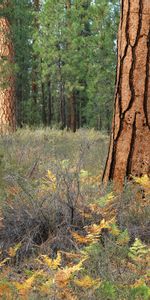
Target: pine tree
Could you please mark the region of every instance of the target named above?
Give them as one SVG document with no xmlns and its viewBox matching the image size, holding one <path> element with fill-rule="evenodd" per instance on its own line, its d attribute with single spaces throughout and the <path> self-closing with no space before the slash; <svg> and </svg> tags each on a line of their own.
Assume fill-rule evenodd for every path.
<svg viewBox="0 0 150 300">
<path fill-rule="evenodd" d="M 4 134 L 9 133 L 15 130 L 16 126 L 15 109 L 15 99 L 14 95 L 15 89 L 13 69 L 14 59 L 14 52 L 11 34 L 11 30 L 10 23 L 8 17 L 6 13 L 7 7 L 8 2 L 5 2 L 2 6 L 1 4 L 1 9 L 3 12 L 1 16 L 0 17 L 0 134 Z"/>
<path fill-rule="evenodd" d="M 150 7 L 147 0 L 136 1 L 128 0 L 122 0 L 121 15 L 120 20 L 118 40 L 118 61 L 115 100 L 115 107 L 109 151 L 103 178 L 104 182 L 108 182 L 108 180 L 113 180 L 116 186 L 122 187 L 125 179 L 130 177 L 130 175 L 139 176 L 146 174 L 150 175 L 150 149 L 149 145 L 150 137 L 150 87 L 150 75 L 149 71 L 150 67 Z"/>
<path fill-rule="evenodd" d="M 98 0 L 94 2 L 90 0 L 79 0 L 71 1 L 68 9 L 66 0 L 52 1 L 54 0 L 38 1 L 24 0 L 20 1 L 16 0 L 11 0 L 11 9 L 8 9 L 9 20 L 11 21 L 11 28 L 14 51 L 15 73 L 15 85 L 17 105 L 17 124 L 22 127 L 24 124 L 52 126 L 56 124 L 59 128 L 63 129 L 67 127 L 74 131 L 78 128 L 84 126 L 89 126 L 100 130 L 105 129 L 109 131 L 112 112 L 112 99 L 115 68 L 116 44 L 115 46 L 116 17 L 118 13 L 118 0 L 111 1 L 103 0 Z"/>
</svg>

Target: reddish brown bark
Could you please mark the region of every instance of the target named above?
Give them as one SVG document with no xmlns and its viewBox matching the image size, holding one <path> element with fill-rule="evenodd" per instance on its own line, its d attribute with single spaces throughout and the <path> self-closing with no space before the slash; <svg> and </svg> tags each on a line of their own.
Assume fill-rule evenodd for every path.
<svg viewBox="0 0 150 300">
<path fill-rule="evenodd" d="M 15 107 L 14 86 L 14 78 L 12 69 L 14 52 L 13 51 L 13 47 L 10 35 L 10 25 L 6 17 L 1 17 L 0 20 L 0 134 L 4 134 L 9 133 L 15 130 L 16 125 L 15 112 Z"/>
<path fill-rule="evenodd" d="M 115 98 L 114 113 L 111 137 L 108 156 L 103 176 L 103 180 L 106 184 L 109 180 L 113 180 L 116 187 L 122 187 L 125 179 L 130 177 L 130 175 L 140 176 L 144 174 L 150 175 L 150 5 L 149 0 L 122 0 L 121 14 L 118 38 L 118 60 Z"/>
</svg>

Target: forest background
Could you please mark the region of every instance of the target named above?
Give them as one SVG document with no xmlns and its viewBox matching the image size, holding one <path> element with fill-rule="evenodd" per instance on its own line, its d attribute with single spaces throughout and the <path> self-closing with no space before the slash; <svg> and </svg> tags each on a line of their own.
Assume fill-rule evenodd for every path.
<svg viewBox="0 0 150 300">
<path fill-rule="evenodd" d="M 48 126 L 54 126 L 62 129 L 66 127 L 74 132 L 76 128 L 85 127 L 92 127 L 99 130 L 105 130 L 110 131 L 112 115 L 117 49 L 117 32 L 119 17 L 119 0 L 110 1 L 104 0 L 91 1 L 87 0 L 66 1 L 62 0 L 56 1 L 52 0 L 42 1 L 34 0 L 36 1 L 24 0 L 20 1 L 12 0 L 5 12 L 10 23 L 12 40 L 14 51 L 14 62 L 15 90 L 17 121 L 17 125 L 21 127 L 27 125 L 37 126 L 41 125 Z"/>
</svg>

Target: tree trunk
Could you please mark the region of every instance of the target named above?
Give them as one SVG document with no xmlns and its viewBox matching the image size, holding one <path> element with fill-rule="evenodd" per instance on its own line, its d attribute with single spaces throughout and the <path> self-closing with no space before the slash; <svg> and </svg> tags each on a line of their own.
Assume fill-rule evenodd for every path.
<svg viewBox="0 0 150 300">
<path fill-rule="evenodd" d="M 48 111 L 47 120 L 48 126 L 51 126 L 52 118 L 52 102 L 51 87 L 51 83 L 49 79 L 47 84 L 48 90 Z"/>
<path fill-rule="evenodd" d="M 0 134 L 6 134 L 11 132 L 15 130 L 16 126 L 15 111 L 14 82 L 14 78 L 12 69 L 13 59 L 14 54 L 13 51 L 13 47 L 10 35 L 10 25 L 6 17 L 0 17 Z"/>
<path fill-rule="evenodd" d="M 60 78 L 59 83 L 59 89 L 60 105 L 60 112 L 61 126 L 62 131 L 66 126 L 66 102 L 65 100 L 64 85 L 62 73 L 62 65 L 61 58 L 60 56 L 58 64 L 59 78 Z"/>
<path fill-rule="evenodd" d="M 63 82 L 61 80 L 60 85 L 60 93 L 61 109 L 61 129 L 63 130 L 66 126 L 66 105 L 65 101 L 64 88 Z"/>
<path fill-rule="evenodd" d="M 130 178 L 130 175 L 139 176 L 146 174 L 150 175 L 150 4 L 148 0 L 122 0 L 121 14 L 118 38 L 118 59 L 116 85 L 114 112 L 111 137 L 108 156 L 103 176 L 104 183 L 106 183 L 110 180 L 113 180 L 115 186 L 121 188 L 123 186 L 125 178 Z"/>
<path fill-rule="evenodd" d="M 68 131 L 69 129 L 74 132 L 76 131 L 76 95 L 75 91 L 72 90 L 67 97 L 67 127 Z M 71 28 L 70 14 L 71 6 L 71 0 L 66 0 L 66 8 L 68 16 L 68 26 L 70 30 Z M 69 39 L 67 45 L 68 51 L 70 48 L 70 40 Z"/>
<path fill-rule="evenodd" d="M 32 95 L 33 103 L 35 111 L 36 112 L 37 112 L 37 108 L 38 92 L 38 82 L 37 84 L 38 78 L 38 58 L 36 54 L 34 52 L 33 54 L 32 71 Z M 34 11 L 36 14 L 34 18 L 34 26 L 37 32 L 39 29 L 38 17 L 37 15 L 39 11 L 40 7 L 40 5 L 39 0 L 34 0 L 33 3 Z M 33 46 L 35 42 L 35 40 L 34 39 L 33 42 Z"/>
<path fill-rule="evenodd" d="M 45 85 L 42 81 L 41 85 L 41 89 L 42 99 L 42 121 L 44 126 L 48 125 L 47 124 L 47 121 L 46 108 L 45 93 Z"/>
<path fill-rule="evenodd" d="M 71 113 L 70 124 L 70 128 L 72 132 L 76 132 L 76 97 L 75 92 L 72 92 L 71 97 L 70 95 L 71 109 Z"/>
</svg>

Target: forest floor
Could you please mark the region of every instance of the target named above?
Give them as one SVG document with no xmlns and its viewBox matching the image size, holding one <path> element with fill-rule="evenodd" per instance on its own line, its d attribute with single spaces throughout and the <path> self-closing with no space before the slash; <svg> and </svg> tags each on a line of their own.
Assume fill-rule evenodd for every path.
<svg viewBox="0 0 150 300">
<path fill-rule="evenodd" d="M 101 183 L 101 178 L 106 159 L 109 139 L 105 134 L 91 130 L 81 129 L 74 134 L 70 132 L 46 129 L 40 129 L 34 130 L 24 129 L 18 131 L 13 135 L 0 138 L 0 298 L 5 299 L 44 299 L 59 300 L 63 299 L 70 300 L 133 300 L 150 300 L 150 275 L 149 271 L 150 263 L 150 234 L 149 229 L 150 221 L 150 180 L 145 176 L 141 178 L 134 178 L 133 183 L 127 183 L 123 192 L 119 194 L 115 193 L 111 184 L 105 189 Z"/>
</svg>

